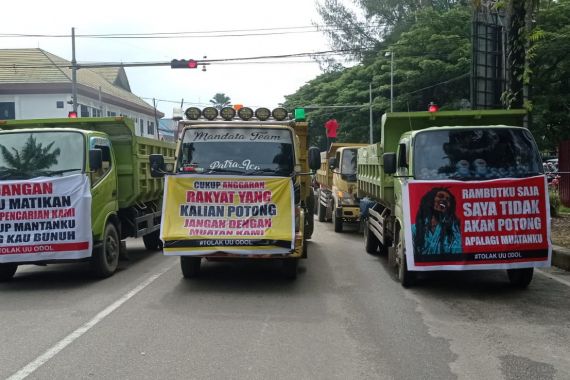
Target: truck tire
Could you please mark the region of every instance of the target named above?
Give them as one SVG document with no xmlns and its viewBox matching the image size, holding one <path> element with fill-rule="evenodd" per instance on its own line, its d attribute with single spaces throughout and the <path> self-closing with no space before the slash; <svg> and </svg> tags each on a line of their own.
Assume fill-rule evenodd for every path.
<svg viewBox="0 0 570 380">
<path fill-rule="evenodd" d="M 376 254 L 378 251 L 379 246 L 379 242 L 377 238 L 374 234 L 370 229 L 368 220 L 366 220 L 364 230 L 364 241 L 365 249 L 368 254 Z"/>
<path fill-rule="evenodd" d="M 200 272 L 201 262 L 201 257 L 181 256 L 180 259 L 181 270 L 184 278 L 194 278 L 198 276 Z"/>
<path fill-rule="evenodd" d="M 113 223 L 108 222 L 106 226 L 103 237 L 103 243 L 101 247 L 97 249 L 94 249 L 91 264 L 94 275 L 99 278 L 107 278 L 114 274 L 118 265 L 120 249 L 120 239 L 116 228 Z"/>
<path fill-rule="evenodd" d="M 6 282 L 11 280 L 17 270 L 18 266 L 17 264 L 6 263 L 4 264 L 0 264 L 0 282 Z"/>
<path fill-rule="evenodd" d="M 528 286 L 532 280 L 533 276 L 533 268 L 524 268 L 520 269 L 508 269 L 507 272 L 509 280 L 512 286 L 520 289 L 524 289 L 528 287 Z"/>
<path fill-rule="evenodd" d="M 307 240 L 311 239 L 312 235 L 314 231 L 314 213 L 315 205 L 314 201 L 315 199 L 312 188 L 310 194 L 306 200 L 307 204 L 306 205 L 305 221 L 304 234 L 304 238 Z"/>
<path fill-rule="evenodd" d="M 336 209 L 333 207 L 332 216 L 332 218 L 334 226 L 334 231 L 338 233 L 342 233 L 343 231 L 343 218 L 338 216 L 337 215 Z"/>
<path fill-rule="evenodd" d="M 143 241 L 146 249 L 150 251 L 162 250 L 162 242 L 160 239 L 160 232 L 161 231 L 157 230 L 149 234 L 143 236 Z"/>
<path fill-rule="evenodd" d="M 282 272 L 284 277 L 291 280 L 296 279 L 297 275 L 298 265 L 298 259 L 294 258 L 295 259 L 283 259 L 282 262 Z"/>
<path fill-rule="evenodd" d="M 322 205 L 320 198 L 320 192 L 319 190 L 318 204 L 317 209 L 318 207 L 318 221 L 320 222 L 324 222 L 326 218 L 326 214 L 327 210 L 326 206 Z"/>
<path fill-rule="evenodd" d="M 406 259 L 404 239 L 402 230 L 400 233 L 399 239 L 397 245 L 396 253 L 397 257 L 396 262 L 398 279 L 404 288 L 408 288 L 414 285 L 416 281 L 416 273 L 408 270 L 407 261 Z"/>
</svg>

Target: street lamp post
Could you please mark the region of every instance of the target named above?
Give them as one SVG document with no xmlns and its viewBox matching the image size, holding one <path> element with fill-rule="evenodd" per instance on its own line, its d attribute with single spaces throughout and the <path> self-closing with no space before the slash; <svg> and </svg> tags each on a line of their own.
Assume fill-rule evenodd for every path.
<svg viewBox="0 0 570 380">
<path fill-rule="evenodd" d="M 393 97 L 394 81 L 394 55 L 395 55 L 394 51 L 387 51 L 385 54 L 386 57 L 390 56 L 391 57 L 390 70 L 390 112 L 393 112 L 393 101 L 394 95 Z"/>
</svg>

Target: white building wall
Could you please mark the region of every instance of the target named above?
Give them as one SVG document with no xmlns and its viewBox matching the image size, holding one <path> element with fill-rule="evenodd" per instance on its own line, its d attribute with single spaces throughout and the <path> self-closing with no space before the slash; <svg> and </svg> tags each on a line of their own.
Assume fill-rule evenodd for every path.
<svg viewBox="0 0 570 380">
<path fill-rule="evenodd" d="M 73 109 L 72 105 L 67 103 L 71 98 L 71 94 L 24 94 L 20 95 L 0 95 L 0 102 L 15 102 L 15 119 L 64 118 L 68 117 L 68 113 Z M 154 117 L 105 103 L 101 105 L 98 99 L 94 99 L 82 96 L 78 96 L 78 114 L 81 115 L 81 105 L 88 106 L 89 118 L 94 116 L 93 110 L 102 108 L 101 116 L 106 117 L 110 115 L 115 116 L 125 116 L 131 118 L 135 123 L 135 134 L 153 138 L 158 138 L 158 126 L 154 125 L 154 134 L 148 134 L 148 127 L 149 123 L 156 124 Z M 57 108 L 57 102 L 63 102 L 63 108 Z M 143 126 L 141 135 L 141 119 Z"/>
</svg>

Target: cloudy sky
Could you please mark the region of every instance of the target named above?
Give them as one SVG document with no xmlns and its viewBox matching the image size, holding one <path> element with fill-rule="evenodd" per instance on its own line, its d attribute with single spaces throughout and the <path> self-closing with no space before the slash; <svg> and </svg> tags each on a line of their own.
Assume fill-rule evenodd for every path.
<svg viewBox="0 0 570 380">
<path fill-rule="evenodd" d="M 41 0 L 11 1 L 3 3 L 3 17 L 0 26 L 0 48 L 40 48 L 71 61 L 71 37 L 5 37 L 6 34 L 70 35 L 73 26 L 76 34 L 76 55 L 78 63 L 107 62 L 167 62 L 173 59 L 217 59 L 303 53 L 330 50 L 326 38 L 319 32 L 309 32 L 309 27 L 315 22 L 321 24 L 314 0 L 249 0 L 235 1 L 221 0 L 213 1 L 195 0 L 183 1 L 163 0 L 155 2 L 134 2 L 103 0 L 92 2 L 48 1 Z M 184 99 L 186 108 L 193 103 L 207 104 L 216 92 L 223 92 L 234 102 L 254 107 L 266 106 L 272 108 L 284 101 L 284 95 L 292 94 L 300 87 L 320 73 L 319 65 L 309 58 L 291 58 L 287 64 L 283 58 L 276 63 L 211 64 L 206 71 L 179 69 L 174 70 L 169 67 L 126 68 L 133 93 L 152 103 L 152 97 L 159 99 L 158 108 L 170 118 L 174 107 Z M 194 34 L 192 38 L 169 38 L 119 39 L 78 37 L 87 34 L 213 32 L 224 32 Z M 240 35 L 254 33 L 267 35 L 259 36 L 235 36 L 211 37 L 222 34 Z"/>
</svg>

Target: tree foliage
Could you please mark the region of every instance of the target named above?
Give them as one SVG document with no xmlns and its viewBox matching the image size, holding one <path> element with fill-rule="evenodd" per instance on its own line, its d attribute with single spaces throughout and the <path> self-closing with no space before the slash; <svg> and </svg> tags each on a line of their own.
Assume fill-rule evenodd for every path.
<svg viewBox="0 0 570 380">
<path fill-rule="evenodd" d="M 380 50 L 364 60 L 362 64 L 336 72 L 322 74 L 302 87 L 294 94 L 286 96 L 286 106 L 295 107 L 338 105 L 355 106 L 351 108 L 308 108 L 308 116 L 312 126 L 310 133 L 311 143 L 325 147 L 326 141 L 323 125 L 329 118 L 334 117 L 339 121 L 340 127 L 338 141 L 368 142 L 370 129 L 370 97 L 369 86 L 372 86 L 373 133 L 375 141 L 379 141 L 379 120 L 382 113 L 390 108 L 390 79 L 392 71 L 394 78 L 394 111 L 408 111 L 425 110 L 430 101 L 434 101 L 449 108 L 458 108 L 469 96 L 468 74 L 470 66 L 470 11 L 468 7 L 455 7 L 445 12 L 438 12 L 430 8 L 419 11 L 415 15 L 416 22 L 400 33 L 400 38 L 392 45 L 384 44 L 385 50 Z M 393 67 L 391 56 L 385 54 L 387 50 L 394 53 Z M 442 85 L 432 86 L 438 83 Z"/>
<path fill-rule="evenodd" d="M 542 2 L 538 15 L 531 54 L 531 68 L 532 72 L 531 81 L 532 89 L 531 98 L 533 102 L 532 117 L 532 132 L 542 149 L 554 149 L 561 140 L 570 139 L 570 57 L 568 53 L 570 49 L 570 0 Z"/>
<path fill-rule="evenodd" d="M 216 93 L 210 101 L 213 105 L 213 106 L 219 110 L 220 110 L 225 107 L 231 105 L 231 98 L 225 95 L 225 93 Z"/>
<path fill-rule="evenodd" d="M 4 160 L 10 167 L 7 169 L 12 169 L 18 172 L 27 173 L 34 172 L 39 170 L 46 169 L 58 163 L 57 157 L 60 155 L 60 148 L 51 151 L 54 142 L 49 143 L 45 148 L 41 143 L 37 143 L 36 139 L 31 134 L 23 148 L 19 151 L 13 147 L 12 152 L 3 145 L 0 144 L 0 150 Z"/>
</svg>

